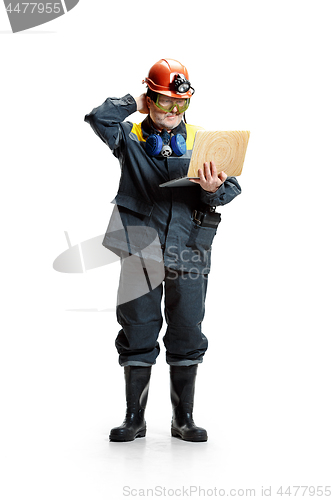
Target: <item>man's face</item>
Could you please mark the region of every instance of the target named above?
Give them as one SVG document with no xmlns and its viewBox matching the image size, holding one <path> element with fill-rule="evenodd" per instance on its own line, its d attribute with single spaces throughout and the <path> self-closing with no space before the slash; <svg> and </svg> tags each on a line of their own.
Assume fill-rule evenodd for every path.
<svg viewBox="0 0 333 500">
<path fill-rule="evenodd" d="M 169 132 L 178 126 L 182 120 L 184 113 L 179 113 L 176 104 L 172 110 L 173 111 L 166 112 L 157 107 L 155 103 L 147 96 L 147 105 L 149 110 L 149 114 L 157 130 L 162 131 L 160 130 L 165 129 Z M 175 101 L 180 104 L 185 100 L 178 98 L 177 99 L 161 95 L 160 94 L 159 99 L 159 103 L 167 108 Z"/>
</svg>

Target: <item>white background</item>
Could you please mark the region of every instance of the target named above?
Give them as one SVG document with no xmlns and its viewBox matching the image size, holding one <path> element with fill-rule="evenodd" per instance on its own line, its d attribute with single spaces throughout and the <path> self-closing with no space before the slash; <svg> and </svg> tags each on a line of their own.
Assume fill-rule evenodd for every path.
<svg viewBox="0 0 333 500">
<path fill-rule="evenodd" d="M 1 79 L 1 172 L 2 256 L 1 441 L 4 499 L 122 499 L 125 485 L 139 495 L 139 488 L 166 487 L 165 495 L 176 496 L 178 487 L 204 487 L 207 495 L 222 488 L 256 488 L 256 496 L 272 485 L 272 498 L 280 485 L 332 485 L 332 209 L 332 42 L 331 1 L 211 1 L 188 3 L 81 1 L 72 11 L 56 20 L 26 32 L 12 34 L 4 7 L 0 7 Z M 63 231 L 68 231 L 72 245 L 105 232 L 120 173 L 116 160 L 83 120 L 85 114 L 109 97 L 143 93 L 142 81 L 152 64 L 164 56 L 178 59 L 187 66 L 196 93 L 187 114 L 188 122 L 212 129 L 252 131 L 241 181 L 243 194 L 222 210 L 223 223 L 215 240 L 204 331 L 211 345 L 199 369 L 195 405 L 195 421 L 208 429 L 208 443 L 185 443 L 170 437 L 169 381 L 163 346 L 153 372 L 147 410 L 148 437 L 131 443 L 107 443 L 110 427 L 121 424 L 124 414 L 123 370 L 118 365 L 114 341 L 118 328 L 113 310 L 119 269 L 117 263 L 82 274 L 59 274 L 51 267 L 55 258 L 68 247 Z M 131 121 L 141 121 L 143 115 L 134 115 Z"/>
</svg>

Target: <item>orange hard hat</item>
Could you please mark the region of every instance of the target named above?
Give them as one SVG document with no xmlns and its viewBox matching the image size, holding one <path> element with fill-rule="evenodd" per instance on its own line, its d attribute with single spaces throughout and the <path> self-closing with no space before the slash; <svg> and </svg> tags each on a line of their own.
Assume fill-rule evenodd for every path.
<svg viewBox="0 0 333 500">
<path fill-rule="evenodd" d="M 148 76 L 141 82 L 146 84 L 153 91 L 170 97 L 183 98 L 190 98 L 195 91 L 188 80 L 189 76 L 186 67 L 176 60 L 170 59 L 161 59 L 150 68 Z"/>
</svg>

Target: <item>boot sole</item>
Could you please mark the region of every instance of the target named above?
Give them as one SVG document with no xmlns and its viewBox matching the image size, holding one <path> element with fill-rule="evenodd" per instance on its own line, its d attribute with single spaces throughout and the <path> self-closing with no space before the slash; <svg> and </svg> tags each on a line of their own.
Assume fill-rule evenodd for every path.
<svg viewBox="0 0 333 500">
<path fill-rule="evenodd" d="M 119 436 L 115 435 L 109 435 L 109 441 L 112 442 L 129 442 L 133 441 L 137 438 L 141 438 L 146 436 L 146 430 L 142 430 L 142 431 L 137 432 L 134 437 L 131 437 L 130 439 L 120 435 Z"/>
<path fill-rule="evenodd" d="M 188 437 L 184 436 L 178 431 L 172 428 L 171 430 L 171 434 L 173 438 L 174 437 L 181 439 L 185 441 L 192 442 L 205 442 L 209 439 L 208 438 L 207 434 L 197 435 L 199 436 Z"/>
</svg>

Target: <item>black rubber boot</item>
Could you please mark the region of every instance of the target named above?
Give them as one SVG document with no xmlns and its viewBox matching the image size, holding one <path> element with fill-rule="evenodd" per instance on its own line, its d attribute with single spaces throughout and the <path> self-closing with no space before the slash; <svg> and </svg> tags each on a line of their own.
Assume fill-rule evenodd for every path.
<svg viewBox="0 0 333 500">
<path fill-rule="evenodd" d="M 109 438 L 110 441 L 119 441 L 117 442 L 132 441 L 138 437 L 145 437 L 146 433 L 146 423 L 144 418 L 144 414 L 148 395 L 148 391 L 151 372 L 151 366 L 125 366 L 124 368 L 126 391 L 126 398 L 127 406 L 126 415 L 123 424 L 119 427 L 113 428 L 110 433 Z"/>
<path fill-rule="evenodd" d="M 195 384 L 195 380 L 197 372 L 197 364 L 193 365 L 187 366 L 170 366 L 171 399 L 173 410 L 173 416 L 171 426 L 171 433 L 173 437 L 178 437 L 186 441 L 200 442 L 205 441 L 208 439 L 206 430 L 195 425 L 192 414 L 193 412 L 193 408 Z"/>
</svg>

